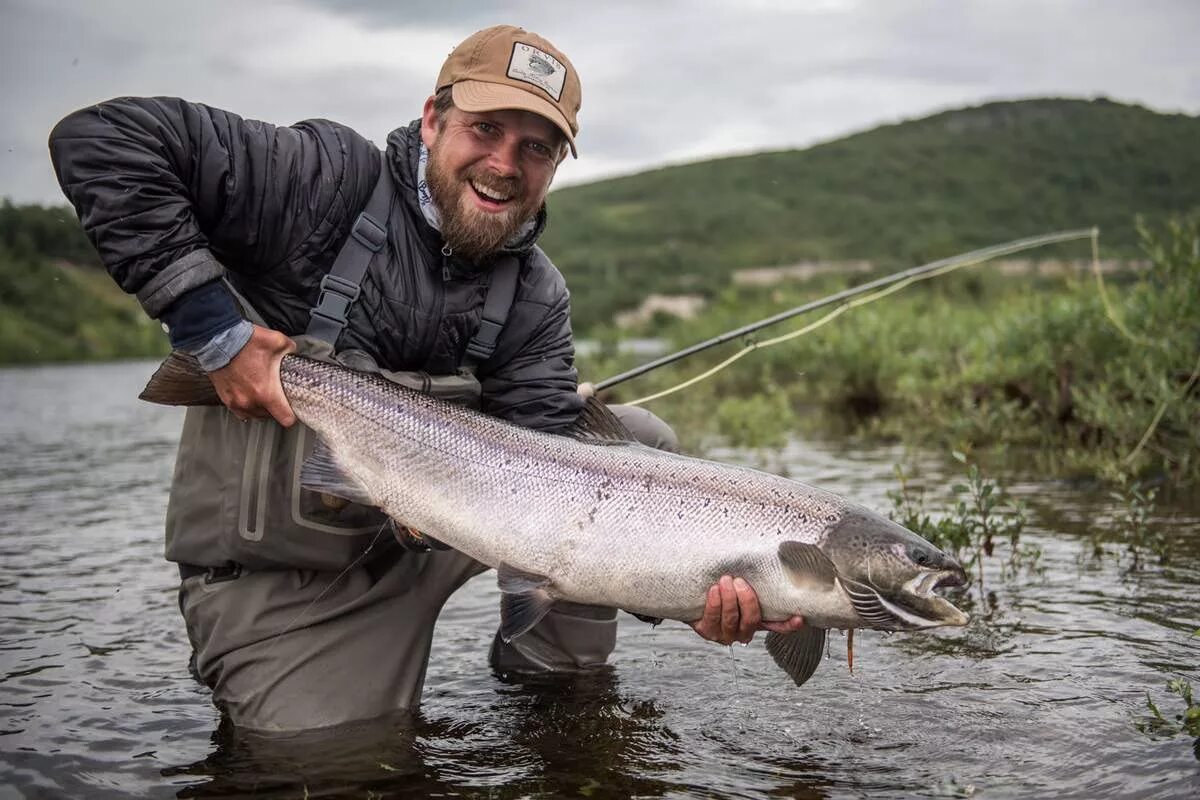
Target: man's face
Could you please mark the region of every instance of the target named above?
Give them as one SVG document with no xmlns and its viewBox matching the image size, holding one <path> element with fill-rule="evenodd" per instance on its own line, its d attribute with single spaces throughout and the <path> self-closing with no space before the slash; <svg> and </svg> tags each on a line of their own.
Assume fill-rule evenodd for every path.
<svg viewBox="0 0 1200 800">
<path fill-rule="evenodd" d="M 474 263 L 498 250 L 541 208 L 560 159 L 562 135 L 552 123 L 539 115 L 515 109 L 475 113 L 453 108 L 439 116 L 429 98 L 422 119 L 422 137 L 430 153 L 425 176 L 440 214 L 443 237 L 457 255 Z"/>
</svg>

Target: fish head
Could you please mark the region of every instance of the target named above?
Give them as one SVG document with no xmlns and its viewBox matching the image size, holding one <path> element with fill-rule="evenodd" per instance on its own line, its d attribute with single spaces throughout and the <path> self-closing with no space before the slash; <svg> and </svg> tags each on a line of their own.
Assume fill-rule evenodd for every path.
<svg viewBox="0 0 1200 800">
<path fill-rule="evenodd" d="M 967 615 L 936 593 L 937 589 L 965 585 L 966 577 L 963 567 L 953 558 L 923 538 L 897 523 L 865 509 L 850 507 L 827 531 L 820 548 L 834 565 L 837 585 L 845 594 L 866 627 L 883 630 L 910 630 L 948 625 L 965 625 L 969 619 Z"/>
</svg>

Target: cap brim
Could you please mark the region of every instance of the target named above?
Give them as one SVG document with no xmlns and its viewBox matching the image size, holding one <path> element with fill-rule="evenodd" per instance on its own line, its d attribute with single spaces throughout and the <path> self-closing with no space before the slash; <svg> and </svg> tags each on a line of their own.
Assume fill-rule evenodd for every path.
<svg viewBox="0 0 1200 800">
<path fill-rule="evenodd" d="M 573 157 L 578 158 L 574 138 L 570 126 L 563 114 L 552 104 L 527 91 L 509 85 L 471 80 L 463 80 L 452 85 L 452 96 L 456 107 L 469 112 L 481 112 L 508 109 L 525 110 L 542 116 L 555 125 L 565 135 Z"/>
</svg>

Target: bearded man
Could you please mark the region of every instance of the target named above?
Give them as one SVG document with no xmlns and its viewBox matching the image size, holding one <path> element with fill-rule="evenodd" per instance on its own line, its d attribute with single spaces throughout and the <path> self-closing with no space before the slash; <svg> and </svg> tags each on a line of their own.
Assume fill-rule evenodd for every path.
<svg viewBox="0 0 1200 800">
<path fill-rule="evenodd" d="M 420 536 L 389 525 L 378 511 L 306 491 L 299 485 L 299 464 L 314 445 L 312 432 L 296 421 L 279 384 L 279 360 L 298 346 L 355 368 L 380 372 L 525 426 L 553 432 L 571 425 L 580 411 L 566 283 L 536 242 L 546 224 L 545 199 L 558 165 L 575 147 L 582 88 L 572 63 L 546 39 L 519 28 L 498 25 L 470 36 L 449 55 L 419 119 L 389 135 L 384 153 L 351 129 L 322 119 L 278 127 L 175 98 L 119 98 L 71 113 L 51 133 L 50 152 L 61 185 L 114 279 L 167 328 L 173 346 L 197 356 L 226 406 L 187 411 L 166 519 L 166 557 L 181 569 L 180 604 L 193 650 L 192 669 L 236 725 L 265 732 L 313 729 L 414 708 L 419 701 L 436 617 L 449 594 L 486 567 L 455 551 L 431 549 Z M 491 663 L 502 670 L 576 669 L 603 662 L 615 644 L 615 610 L 561 603 L 534 629 L 510 643 L 494 640 Z M 707 612 L 693 627 L 714 642 L 748 641 L 761 622 L 751 587 L 724 577 L 709 593 Z M 672 446 L 671 430 L 647 412 L 616 409 L 636 437 L 654 446 Z"/>
</svg>

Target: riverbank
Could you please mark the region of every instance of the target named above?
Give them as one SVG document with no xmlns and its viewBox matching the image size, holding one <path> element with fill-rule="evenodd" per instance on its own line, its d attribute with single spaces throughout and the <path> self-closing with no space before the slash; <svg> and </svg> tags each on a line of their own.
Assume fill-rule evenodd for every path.
<svg viewBox="0 0 1200 800">
<path fill-rule="evenodd" d="M 103 270 L 40 257 L 22 257 L 0 249 L 0 364 L 8 365 L 57 362 L 101 361 L 165 355 L 169 348 L 159 325 L 146 317 L 134 299 L 122 293 Z"/>
<path fill-rule="evenodd" d="M 1143 233 L 1148 267 L 1122 276 L 1006 277 L 981 267 L 921 284 L 851 311 L 813 333 L 753 353 L 710 378 L 646 406 L 673 422 L 698 447 L 712 434 L 744 447 L 778 447 L 791 430 L 810 435 L 833 432 L 1003 460 L 1017 454 L 1019 467 L 1046 475 L 1091 475 L 1113 480 L 1126 476 L 1152 477 L 1178 486 L 1200 482 L 1200 389 L 1196 381 L 1200 340 L 1200 224 L 1196 219 Z M 698 319 L 653 331 L 682 347 L 842 288 L 846 282 L 831 281 L 760 291 L 731 287 Z M 628 401 L 666 390 L 717 365 L 740 347 L 735 342 L 619 387 L 610 399 Z M 600 355 L 580 362 L 585 380 L 598 380 L 627 368 L 630 359 Z M 759 334 L 759 343 L 815 321 L 824 311 Z"/>
</svg>

